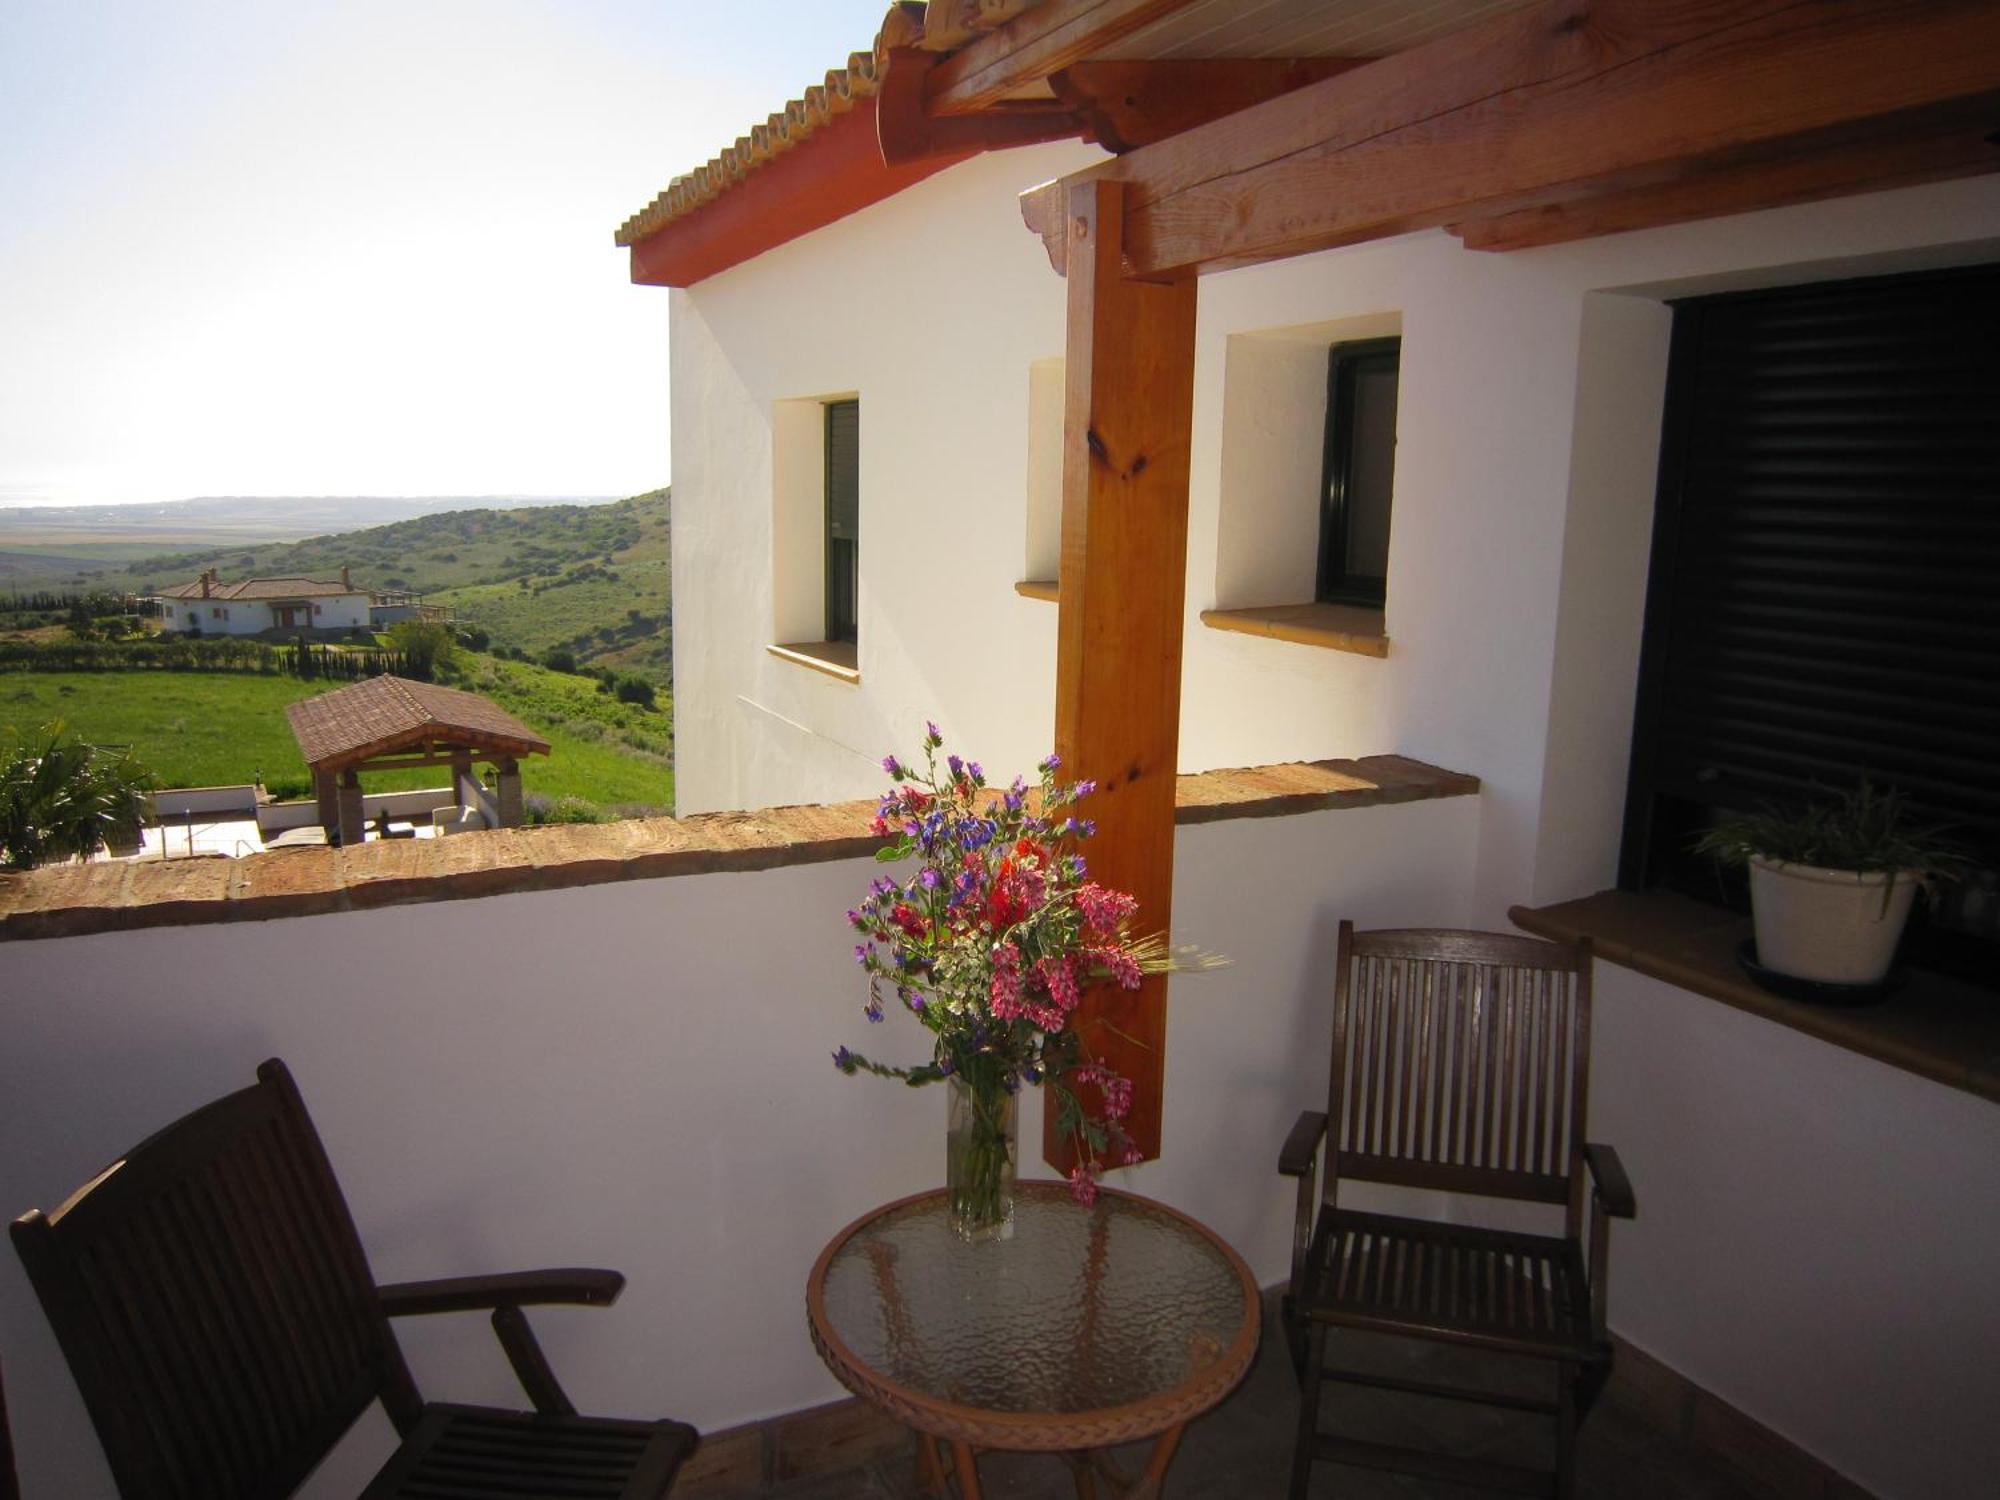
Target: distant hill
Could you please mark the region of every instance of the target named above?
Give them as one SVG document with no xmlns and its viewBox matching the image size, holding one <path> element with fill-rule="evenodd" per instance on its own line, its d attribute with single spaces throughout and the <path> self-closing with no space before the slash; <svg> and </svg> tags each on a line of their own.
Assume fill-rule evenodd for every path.
<svg viewBox="0 0 2000 1500">
<path fill-rule="evenodd" d="M 663 686 L 670 684 L 670 494 L 663 490 L 607 503 L 459 509 L 293 541 L 216 545 L 94 565 L 85 580 L 28 581 L 0 575 L 0 587 L 61 587 L 70 582 L 95 589 L 144 593 L 191 580 L 211 566 L 227 581 L 259 576 L 337 577 L 345 565 L 357 585 L 373 589 L 413 591 L 451 609 L 459 622 L 488 630 L 494 647 L 514 647 L 538 659 L 555 647 L 571 650 L 581 664 L 609 665 L 640 674 Z"/>
<path fill-rule="evenodd" d="M 477 496 L 408 498 L 367 496 L 249 497 L 195 497 L 171 502 L 100 505 L 33 505 L 0 507 L 0 546 L 7 546 L 10 538 L 25 532 L 56 532 L 124 537 L 163 532 L 213 531 L 272 540 L 318 535 L 397 521 L 440 512 L 475 508 L 506 509 L 551 503 L 550 497 Z M 613 497 L 574 497 L 574 504 L 604 503 Z"/>
</svg>

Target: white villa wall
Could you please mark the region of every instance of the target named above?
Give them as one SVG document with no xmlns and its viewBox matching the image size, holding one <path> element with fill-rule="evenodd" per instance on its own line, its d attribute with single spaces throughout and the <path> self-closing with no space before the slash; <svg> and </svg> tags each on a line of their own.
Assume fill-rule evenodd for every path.
<svg viewBox="0 0 2000 1500">
<path fill-rule="evenodd" d="M 1396 751 L 1481 776 L 1485 787 L 1477 905 L 1481 922 L 1500 923 L 1509 904 L 1600 889 L 1613 879 L 1652 510 L 1671 295 L 1989 258 L 2000 253 L 2000 181 L 1983 178 L 1503 255 L 1472 252 L 1438 231 L 1203 278 L 1198 319 L 1180 769 Z M 984 156 L 672 297 L 678 802 L 685 812 L 866 795 L 883 752 L 910 749 L 924 717 L 991 763 L 1026 762 L 1052 735 L 1055 607 L 1013 593 L 1027 559 L 1047 556 L 1045 443 L 1031 434 L 1031 369 L 1063 352 L 1064 286 L 1018 218 L 1017 191 L 1091 159 L 1084 147 L 1056 146 Z M 1400 325 L 1404 342 L 1385 660 L 1211 629 L 1201 610 L 1308 598 L 1327 337 L 1373 337 Z M 767 655 L 777 621 L 773 563 L 811 573 L 772 536 L 774 416 L 781 402 L 858 391 L 862 408 L 860 686 Z"/>
<path fill-rule="evenodd" d="M 168 601 L 165 607 L 173 612 L 162 619 L 168 630 L 185 631 L 198 624 L 202 635 L 253 635 L 276 627 L 276 617 L 272 601 L 260 599 L 193 599 Z M 310 622 L 312 629 L 340 630 L 371 625 L 369 595 L 365 592 L 297 601 L 318 607 Z M 227 618 L 218 618 L 216 611 L 226 612 Z"/>
<path fill-rule="evenodd" d="M 915 1062 L 927 1033 L 906 1018 L 870 1028 L 842 914 L 875 873 L 867 859 L 750 874 L 685 877 L 222 927 L 166 928 L 0 947 L 0 1206 L 54 1205 L 121 1150 L 199 1102 L 244 1084 L 266 1055 L 288 1060 L 314 1112 L 379 1277 L 389 1280 L 568 1264 L 615 1265 L 631 1279 L 617 1308 L 534 1312 L 552 1362 L 584 1410 L 682 1417 L 710 1430 L 842 1396 L 811 1348 L 801 1316 L 805 1275 L 824 1240 L 867 1207 L 941 1182 L 942 1096 L 834 1072 L 828 1054 L 842 1042 Z M 1163 1162 L 1112 1178 L 1199 1215 L 1237 1246 L 1267 1285 L 1287 1274 L 1291 1184 L 1275 1172 L 1276 1153 L 1297 1111 L 1324 1101 L 1331 996 L 1325 979 L 1340 916 L 1375 925 L 1463 921 L 1478 803 L 1463 799 L 1207 824 L 1183 830 L 1177 855 L 1177 930 L 1231 954 L 1231 968 L 1174 981 Z M 111 1489 L 76 1393 L 16 1260 L 0 1253 L 0 1337 L 25 1493 L 93 1500 Z M 422 1388 L 441 1399 L 520 1400 L 483 1317 L 412 1320 L 399 1327 Z M 352 1495 L 388 1440 L 378 1415 L 314 1492 Z M 1039 1160 L 1039 1109 L 1023 1110 L 1023 1161 Z"/>
</svg>

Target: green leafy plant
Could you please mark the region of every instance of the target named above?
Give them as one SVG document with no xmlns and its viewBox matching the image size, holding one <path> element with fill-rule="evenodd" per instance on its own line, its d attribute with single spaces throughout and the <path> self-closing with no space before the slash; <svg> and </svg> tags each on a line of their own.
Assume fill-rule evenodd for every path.
<svg viewBox="0 0 2000 1500">
<path fill-rule="evenodd" d="M 66 726 L 60 719 L 45 727 L 30 741 L 10 741 L 0 746 L 0 867 L 24 871 L 55 860 L 90 856 L 110 843 L 136 843 L 143 818 L 141 795 L 158 783 L 154 775 L 125 752 L 115 752 L 67 737 Z"/>
<path fill-rule="evenodd" d="M 1724 813 L 1693 840 L 1692 849 L 1732 866 L 1746 865 L 1753 856 L 1791 864 L 1867 873 L 1907 873 L 1929 889 L 1932 882 L 1957 877 L 1970 862 L 1940 825 L 1919 825 L 1911 819 L 1907 796 L 1898 789 L 1879 789 L 1865 779 L 1844 792 L 1827 791 L 1788 808 L 1769 805 L 1750 813 Z"/>
</svg>

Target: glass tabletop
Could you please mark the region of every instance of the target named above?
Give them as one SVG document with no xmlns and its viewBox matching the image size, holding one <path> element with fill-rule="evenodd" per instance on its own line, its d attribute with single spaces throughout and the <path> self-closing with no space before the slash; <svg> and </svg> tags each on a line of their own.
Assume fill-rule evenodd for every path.
<svg viewBox="0 0 2000 1500">
<path fill-rule="evenodd" d="M 1021 1183 L 1011 1238 L 967 1244 L 951 1232 L 942 1191 L 905 1201 L 860 1222 L 831 1246 L 815 1273 L 811 1309 L 830 1356 L 923 1400 L 997 1413 L 1065 1415 L 1147 1403 L 1221 1376 L 1231 1386 L 1255 1343 L 1255 1287 L 1241 1261 L 1201 1225 L 1146 1199 L 1104 1189 L 1090 1209 L 1077 1205 L 1063 1183 Z"/>
</svg>

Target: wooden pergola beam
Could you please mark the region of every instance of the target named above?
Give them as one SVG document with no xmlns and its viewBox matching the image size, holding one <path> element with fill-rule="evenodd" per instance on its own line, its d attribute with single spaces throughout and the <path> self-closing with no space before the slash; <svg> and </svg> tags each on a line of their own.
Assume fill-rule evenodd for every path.
<svg viewBox="0 0 2000 1500">
<path fill-rule="evenodd" d="M 1544 0 L 1130 153 L 1080 176 L 1117 178 L 1127 184 L 1124 254 L 1128 273 L 1150 277 L 1254 263 L 1433 226 L 1489 220 L 1594 196 L 1644 194 L 1715 173 L 1730 174 L 1836 151 L 1870 150 L 1894 141 L 1983 138 L 2000 120 L 2000 8 L 1985 0 L 1855 0 L 1818 4 L 1763 0 L 1666 6 L 1655 0 Z M 1066 253 L 1061 196 L 1053 184 L 1024 196 L 1023 211 L 1061 270 Z M 1716 212 L 1748 207 L 1739 194 Z"/>
<path fill-rule="evenodd" d="M 1122 185 L 1112 182 L 1084 182 L 1071 189 L 1067 217 L 1072 273 L 1069 279 L 1055 740 L 1066 778 L 1094 780 L 1099 790 L 1085 805 L 1099 832 L 1086 849 L 1092 880 L 1137 896 L 1141 931 L 1165 931 L 1170 926 L 1197 283 L 1136 281 L 1123 275 L 1120 260 Z M 1167 981 L 1156 976 L 1134 991 L 1099 986 L 1085 998 L 1076 1026 L 1086 1051 L 1134 1081 L 1135 1103 L 1126 1129 L 1146 1157 L 1159 1155 Z M 1070 1164 L 1049 1099 L 1044 1154 L 1061 1169 Z"/>
<path fill-rule="evenodd" d="M 1191 2 L 1187 0 L 1045 0 L 946 58 L 927 80 L 928 110 L 933 115 L 969 114 L 988 109 L 1010 95 L 1039 84 L 1050 75 Z"/>
<path fill-rule="evenodd" d="M 1372 61 L 1364 58 L 1318 57 L 1080 62 L 1051 75 L 1049 83 L 1057 98 L 1076 112 L 1104 148 L 1120 155 Z"/>
</svg>

